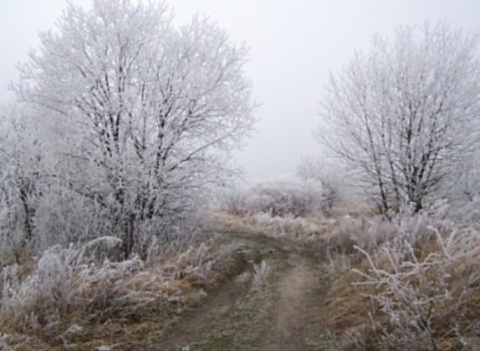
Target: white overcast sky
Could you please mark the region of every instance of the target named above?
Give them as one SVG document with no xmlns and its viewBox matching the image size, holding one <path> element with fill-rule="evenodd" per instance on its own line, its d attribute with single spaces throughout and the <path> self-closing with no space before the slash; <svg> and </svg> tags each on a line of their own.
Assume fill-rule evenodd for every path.
<svg viewBox="0 0 480 351">
<path fill-rule="evenodd" d="M 254 85 L 254 98 L 260 105 L 256 113 L 259 119 L 254 136 L 247 140 L 244 148 L 235 154 L 235 164 L 244 168 L 248 179 L 266 178 L 293 172 L 298 161 L 304 156 L 319 154 L 318 146 L 312 136 L 312 130 L 321 123 L 316 113 L 330 71 L 338 71 L 348 60 L 356 49 L 369 49 L 371 36 L 376 32 L 390 37 L 397 26 L 405 24 L 422 24 L 427 21 L 447 20 L 454 27 L 461 27 L 468 31 L 480 34 L 480 0 L 172 0 L 167 3 L 175 9 L 176 19 L 182 24 L 198 13 L 207 15 L 230 33 L 232 39 L 237 42 L 245 41 L 251 50 L 250 59 L 245 71 Z M 28 51 L 38 45 L 37 32 L 52 28 L 66 4 L 66 0 L 0 0 L 0 101 L 4 102 L 11 97 L 7 89 L 9 82 L 17 79 L 16 65 L 26 60 Z M 89 6 L 91 0 L 73 0 L 74 3 Z"/>
</svg>

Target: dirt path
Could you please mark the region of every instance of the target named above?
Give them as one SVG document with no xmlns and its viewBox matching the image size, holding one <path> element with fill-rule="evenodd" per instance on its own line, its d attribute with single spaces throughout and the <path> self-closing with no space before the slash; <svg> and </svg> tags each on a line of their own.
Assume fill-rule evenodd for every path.
<svg viewBox="0 0 480 351">
<path fill-rule="evenodd" d="M 165 332 L 161 339 L 157 341 L 156 345 L 148 350 L 152 350 L 173 351 L 185 349 L 203 335 L 210 333 L 215 327 L 231 313 L 235 303 L 246 291 L 245 280 L 250 280 L 250 272 L 245 272 L 232 281 L 223 285 L 219 291 L 211 296 L 201 305 L 186 312 L 181 319 Z"/>
<path fill-rule="evenodd" d="M 301 256 L 297 256 L 292 259 L 293 265 L 284 275 L 279 281 L 276 286 L 276 290 L 278 294 L 278 299 L 276 305 L 274 322 L 267 336 L 263 349 L 267 351 L 282 350 L 288 351 L 292 350 L 318 350 L 318 344 L 317 340 L 322 328 L 322 316 L 321 311 L 323 304 L 323 299 L 325 292 L 318 270 L 308 260 Z"/>
<path fill-rule="evenodd" d="M 235 350 L 280 351 L 315 350 L 323 350 L 319 341 L 322 329 L 322 309 L 326 289 L 322 280 L 320 271 L 314 261 L 292 242 L 256 234 L 244 233 L 229 233 L 227 240 L 241 241 L 250 247 L 252 260 L 243 272 L 224 285 L 198 307 L 189 311 L 161 336 L 153 347 L 144 350 L 178 351 L 183 350 L 196 351 Z M 254 288 L 252 282 L 255 273 L 254 264 L 264 260 L 272 272 L 263 286 Z"/>
</svg>

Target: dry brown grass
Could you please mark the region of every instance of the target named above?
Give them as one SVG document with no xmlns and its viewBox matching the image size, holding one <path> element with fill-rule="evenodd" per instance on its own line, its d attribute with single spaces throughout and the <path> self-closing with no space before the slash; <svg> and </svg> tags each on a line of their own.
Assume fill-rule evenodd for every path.
<svg viewBox="0 0 480 351">
<path fill-rule="evenodd" d="M 229 213 L 218 210 L 212 210 L 209 214 L 210 228 L 213 228 L 217 231 L 238 232 L 248 232 L 254 234 L 260 234 L 275 237 L 286 237 L 304 240 L 309 240 L 318 238 L 330 233 L 337 223 L 337 219 L 326 217 L 322 213 L 314 214 L 310 214 L 304 217 L 293 217 L 289 216 L 285 217 L 271 216 L 267 214 L 242 215 Z"/>
<path fill-rule="evenodd" d="M 449 223 L 439 223 L 427 217 L 415 219 L 408 218 L 401 222 L 391 221 L 375 222 L 374 217 L 338 217 L 330 234 L 318 239 L 323 243 L 322 248 L 338 266 L 330 264 L 326 270 L 331 276 L 332 281 L 329 301 L 327 305 L 330 328 L 335 336 L 338 348 L 344 350 L 386 349 L 391 350 L 479 350 L 480 305 L 480 235 L 467 229 L 456 229 Z M 419 320 L 420 330 L 408 325 L 400 326 L 394 322 L 392 312 L 379 301 L 392 301 L 399 304 L 389 308 L 409 310 L 407 306 L 423 296 L 436 296 L 431 309 L 425 307 L 422 318 L 428 319 L 428 327 Z M 395 296 L 395 289 L 387 282 L 358 285 L 368 281 L 367 276 L 377 279 L 369 259 L 373 261 L 377 270 L 392 274 L 413 272 L 410 264 L 424 263 L 422 271 L 398 280 L 413 296 Z M 361 243 L 371 257 L 369 258 L 356 249 Z M 428 228 L 431 224 L 441 228 L 437 234 Z M 415 317 L 415 312 L 406 311 L 403 315 Z M 402 243 L 411 242 L 411 248 L 407 250 Z M 397 269 L 391 262 L 393 256 Z M 448 243 L 447 253 L 443 252 Z M 455 229 L 457 234 L 451 236 Z"/>
<path fill-rule="evenodd" d="M 140 340 L 150 333 L 157 331 L 172 320 L 178 311 L 198 302 L 219 285 L 232 272 L 243 268 L 237 267 L 244 264 L 237 252 L 242 248 L 235 244 L 223 246 L 203 243 L 192 247 L 181 253 L 166 260 L 146 265 L 139 259 L 116 263 L 107 261 L 99 266 L 80 266 L 73 269 L 65 268 L 70 272 L 65 281 L 60 282 L 60 296 L 56 295 L 54 284 L 51 288 L 31 290 L 36 285 L 28 281 L 38 279 L 32 275 L 39 274 L 34 268 L 31 275 L 21 278 L 17 285 L 11 285 L 12 292 L 8 299 L 4 295 L 0 321 L 0 330 L 11 335 L 6 341 L 15 349 L 52 349 L 66 345 L 82 345 L 81 349 L 94 340 L 97 346 L 103 340 L 121 339 L 128 344 Z M 78 332 L 70 332 L 72 327 L 78 328 Z"/>
</svg>

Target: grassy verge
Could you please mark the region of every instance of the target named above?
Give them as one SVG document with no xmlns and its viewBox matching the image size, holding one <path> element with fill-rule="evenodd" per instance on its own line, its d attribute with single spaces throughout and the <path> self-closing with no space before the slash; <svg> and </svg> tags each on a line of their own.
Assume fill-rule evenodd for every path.
<svg viewBox="0 0 480 351">
<path fill-rule="evenodd" d="M 189 308 L 200 303 L 226 281 L 245 269 L 246 263 L 243 252 L 245 248 L 238 244 L 221 245 L 210 241 L 192 247 L 166 261 L 145 263 L 138 259 L 116 263 L 107 261 L 99 265 L 93 263 L 89 264 L 71 260 L 65 251 L 49 252 L 44 261 L 40 260 L 29 276 L 9 282 L 4 278 L 4 292 L 0 330 L 6 334 L 0 342 L 16 350 L 90 350 L 102 345 L 114 345 L 116 350 L 128 350 L 137 349 L 155 339 L 163 329 L 174 323 Z"/>
</svg>

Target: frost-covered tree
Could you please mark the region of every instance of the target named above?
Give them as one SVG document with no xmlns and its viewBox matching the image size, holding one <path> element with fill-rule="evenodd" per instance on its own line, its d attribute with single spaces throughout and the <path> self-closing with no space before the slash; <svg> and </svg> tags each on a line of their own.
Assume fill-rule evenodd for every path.
<svg viewBox="0 0 480 351">
<path fill-rule="evenodd" d="M 456 200 L 465 201 L 463 200 L 474 201 L 480 194 L 480 150 L 478 149 L 473 150 L 471 154 L 469 152 L 469 157 L 465 157 L 462 161 L 456 164 L 457 172 L 453 173 L 452 176 L 446 179 L 446 184 L 448 190 L 447 197 L 451 200 Z"/>
<path fill-rule="evenodd" d="M 233 45 L 225 32 L 206 19 L 195 18 L 187 25 L 176 27 L 171 22 L 172 16 L 164 4 L 131 0 L 94 0 L 92 10 L 85 10 L 71 3 L 58 21 L 56 30 L 40 34 L 41 43 L 39 52 L 32 51 L 28 62 L 21 67 L 21 81 L 15 88 L 20 99 L 34 104 L 38 110 L 50 141 L 50 148 L 59 161 L 53 176 L 108 218 L 110 232 L 123 238 L 125 255 L 129 255 L 138 243 L 137 233 L 147 228 L 151 235 L 171 235 L 176 230 L 185 230 L 185 224 L 199 204 L 200 189 L 224 176 L 226 155 L 251 129 L 254 121 L 250 85 L 244 76 L 243 67 L 248 55 L 246 47 Z"/>
<path fill-rule="evenodd" d="M 12 259 L 12 254 L 17 261 L 25 246 L 35 238 L 35 217 L 42 191 L 42 173 L 43 165 L 41 141 L 35 134 L 31 117 L 31 111 L 14 104 L 0 106 L 0 261 Z"/>
<path fill-rule="evenodd" d="M 426 197 L 438 192 L 445 179 L 453 175 L 459 162 L 463 162 L 472 150 L 479 146 L 480 106 L 480 64 L 476 57 L 478 36 L 465 34 L 460 30 L 452 30 L 445 22 L 432 26 L 427 24 L 421 28 L 408 26 L 399 28 L 392 43 L 375 35 L 370 51 L 366 53 L 356 53 L 342 71 L 332 77 L 321 109 L 322 124 L 317 132 L 318 139 L 344 161 L 359 177 L 370 194 L 374 196 L 382 210 L 413 204 L 416 211 L 420 210 Z"/>
</svg>

